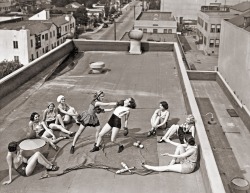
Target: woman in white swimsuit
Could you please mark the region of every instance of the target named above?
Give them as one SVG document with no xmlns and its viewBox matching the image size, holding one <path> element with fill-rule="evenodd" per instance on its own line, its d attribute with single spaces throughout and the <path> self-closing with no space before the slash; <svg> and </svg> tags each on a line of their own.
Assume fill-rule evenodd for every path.
<svg viewBox="0 0 250 193">
<path fill-rule="evenodd" d="M 94 148 L 90 151 L 92 152 L 99 151 L 100 147 L 100 144 L 102 141 L 103 136 L 111 130 L 112 130 L 111 138 L 111 142 L 119 146 L 118 153 L 122 152 L 124 150 L 124 146 L 122 144 L 118 143 L 116 143 L 116 137 L 118 133 L 121 128 L 121 118 L 125 116 L 125 120 L 124 127 L 127 128 L 129 113 L 130 115 L 130 109 L 134 109 L 136 108 L 136 104 L 134 99 L 133 98 L 129 98 L 125 100 L 124 99 L 123 105 L 121 102 L 118 104 L 122 106 L 117 106 L 113 112 L 113 113 L 109 120 L 104 126 L 99 134 L 96 145 L 94 145 Z"/>
<path fill-rule="evenodd" d="M 169 114 L 170 114 L 168 110 L 168 103 L 165 101 L 161 101 L 159 105 L 160 108 L 156 110 L 155 111 L 151 118 L 151 124 L 152 128 L 150 130 L 147 135 L 149 137 L 156 134 L 156 130 L 159 128 L 163 128 L 163 129 L 167 127 L 167 122 L 169 118 Z"/>
</svg>

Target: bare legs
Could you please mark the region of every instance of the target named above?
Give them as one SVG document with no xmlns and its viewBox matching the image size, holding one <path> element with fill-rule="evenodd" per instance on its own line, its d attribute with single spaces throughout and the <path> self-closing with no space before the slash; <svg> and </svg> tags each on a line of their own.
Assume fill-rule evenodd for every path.
<svg viewBox="0 0 250 193">
<path fill-rule="evenodd" d="M 77 116 L 75 116 L 65 115 L 63 121 L 65 124 L 69 124 L 71 120 L 71 116 L 75 121 L 77 123 L 78 123 L 77 118 Z M 74 108 L 70 108 L 67 112 L 71 114 L 78 114 L 76 110 Z"/>
<path fill-rule="evenodd" d="M 37 152 L 31 156 L 28 161 L 28 163 L 26 169 L 26 175 L 29 176 L 32 174 L 37 164 L 38 163 L 42 165 L 48 169 L 50 169 L 51 168 L 53 164 L 46 159 L 40 152 Z"/>
<path fill-rule="evenodd" d="M 107 122 L 104 127 L 102 129 L 98 136 L 96 143 L 96 144 L 92 150 L 91 151 L 91 152 L 98 151 L 99 149 L 100 144 L 101 144 L 103 136 L 107 133 L 112 129 L 111 140 L 112 143 L 119 146 L 118 154 L 119 153 L 122 151 L 123 151 L 124 147 L 122 144 L 116 142 L 116 137 L 120 129 L 116 127 L 114 127 L 112 128 Z"/>
<path fill-rule="evenodd" d="M 151 125 L 152 127 L 148 133 L 147 137 L 148 135 L 148 137 L 152 135 L 155 135 L 156 133 L 157 127 L 158 129 L 157 125 L 159 125 L 163 120 L 158 116 L 154 117 L 154 115 L 151 119 Z M 159 128 L 164 128 L 165 125 L 166 127 L 166 124 L 163 125 Z"/>
<path fill-rule="evenodd" d="M 182 171 L 182 165 L 180 164 L 175 164 L 176 160 L 176 157 L 175 159 L 174 157 L 168 166 L 152 166 L 144 164 L 142 166 L 147 169 L 149 170 L 161 172 L 167 171 L 168 172 L 176 172 L 181 173 Z M 177 146 L 175 153 L 175 155 L 179 155 L 185 152 L 185 150 L 183 146 L 179 145 L 180 146 Z"/>
<path fill-rule="evenodd" d="M 164 136 L 163 136 L 159 142 L 166 141 L 164 142 L 168 142 L 166 140 L 170 138 L 170 136 L 171 138 L 173 134 L 174 136 L 175 132 L 176 134 L 179 128 L 179 125 L 172 125 L 168 130 Z"/>
<path fill-rule="evenodd" d="M 56 145 L 55 144 L 64 139 L 65 139 L 65 137 L 61 137 L 54 139 L 52 139 L 50 134 L 46 131 L 45 131 L 43 135 L 42 134 L 41 138 L 50 144 L 53 149 L 58 150 L 58 146 Z"/>
</svg>

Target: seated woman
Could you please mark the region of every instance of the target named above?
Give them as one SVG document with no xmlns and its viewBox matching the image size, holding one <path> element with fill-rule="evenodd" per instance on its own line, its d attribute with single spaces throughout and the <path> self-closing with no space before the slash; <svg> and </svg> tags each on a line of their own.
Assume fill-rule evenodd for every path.
<svg viewBox="0 0 250 193">
<path fill-rule="evenodd" d="M 196 144 L 195 146 L 195 141 L 193 137 L 191 135 L 187 135 L 186 137 L 185 135 L 185 144 L 182 144 L 176 143 L 168 139 L 166 141 L 176 146 L 177 146 L 176 150 L 174 154 L 165 153 L 160 155 L 164 156 L 168 156 L 173 157 L 173 158 L 169 165 L 165 166 L 153 166 L 147 165 L 143 163 L 142 166 L 143 167 L 149 170 L 161 172 L 167 171 L 168 172 L 175 172 L 187 174 L 193 172 L 196 166 L 198 155 L 198 148 Z M 179 163 L 175 163 L 178 158 L 180 161 Z"/>
<path fill-rule="evenodd" d="M 11 183 L 12 181 L 12 168 L 13 168 L 22 176 L 30 176 L 33 172 L 37 164 L 38 163 L 44 166 L 47 170 L 48 171 L 56 171 L 60 168 L 58 166 L 54 165 L 50 162 L 39 152 L 34 153 L 29 159 L 26 158 L 22 156 L 22 150 L 18 147 L 18 143 L 16 142 L 10 142 L 8 146 L 8 153 L 6 158 L 7 160 L 9 171 L 9 180 L 4 182 L 3 181 L 3 185 L 6 185 Z"/>
<path fill-rule="evenodd" d="M 47 109 L 44 110 L 43 115 L 43 121 L 45 122 L 46 126 L 53 130 L 59 130 L 63 132 L 68 134 L 72 137 L 74 134 L 73 132 L 66 130 L 62 119 L 62 116 L 60 115 L 55 107 L 54 103 L 50 102 L 47 108 Z"/>
<path fill-rule="evenodd" d="M 54 145 L 58 142 L 63 139 L 65 139 L 68 137 L 62 137 L 56 138 L 52 130 L 49 128 L 47 126 L 43 121 L 41 123 L 40 120 L 40 116 L 37 112 L 33 112 L 30 117 L 29 127 L 30 131 L 35 131 L 36 137 L 44 140 L 50 144 L 55 150 L 58 150 L 58 146 Z"/>
<path fill-rule="evenodd" d="M 74 119 L 77 124 L 79 124 L 78 120 L 77 119 L 78 114 L 74 107 L 71 106 L 65 102 L 65 97 L 63 95 L 59 95 L 57 98 L 57 102 L 59 103 L 58 108 L 58 113 L 62 116 L 63 120 L 63 121 L 65 124 L 69 124 L 71 121 L 71 116 Z"/>
<path fill-rule="evenodd" d="M 89 152 L 93 152 L 101 150 L 100 149 L 100 145 L 105 134 L 112 130 L 111 138 L 111 142 L 119 146 L 118 151 L 118 153 L 122 152 L 124 150 L 124 146 L 121 144 L 116 142 L 116 138 L 118 133 L 121 128 L 121 121 L 122 117 L 125 117 L 125 121 L 124 126 L 127 130 L 128 118 L 130 113 L 130 109 L 134 109 L 136 108 L 136 104 L 134 99 L 132 98 L 128 98 L 122 102 L 119 102 L 118 105 L 113 112 L 109 120 L 104 126 L 98 136 L 98 138 L 96 144 L 95 144 L 93 149 Z"/>
<path fill-rule="evenodd" d="M 165 101 L 161 101 L 159 105 L 160 108 L 156 110 L 152 116 L 151 120 L 151 124 L 152 128 L 150 130 L 147 135 L 149 138 L 151 135 L 155 135 L 156 133 L 157 128 L 163 128 L 163 129 L 167 127 L 167 123 L 169 116 L 169 111 L 167 110 L 168 108 L 168 103 Z"/>
<path fill-rule="evenodd" d="M 194 116 L 190 114 L 186 119 L 186 122 L 184 124 L 180 125 L 172 125 L 166 133 L 158 142 L 160 143 L 165 141 L 165 142 L 175 134 L 177 134 L 181 143 L 183 144 L 184 142 L 184 136 L 186 135 L 190 135 L 194 137 L 195 133 L 195 120 Z"/>
</svg>

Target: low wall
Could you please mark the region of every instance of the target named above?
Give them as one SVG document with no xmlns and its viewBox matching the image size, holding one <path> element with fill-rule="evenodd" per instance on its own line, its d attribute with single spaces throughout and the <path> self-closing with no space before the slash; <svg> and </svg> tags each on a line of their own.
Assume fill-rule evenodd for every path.
<svg viewBox="0 0 250 193">
<path fill-rule="evenodd" d="M 204 80 L 215 81 L 217 76 L 217 72 L 215 71 L 197 71 L 187 70 L 187 75 L 188 73 L 189 80 Z"/>
<path fill-rule="evenodd" d="M 187 101 L 189 105 L 187 111 L 191 111 L 194 116 L 196 119 L 197 136 L 200 143 L 199 142 L 201 156 L 200 157 L 200 168 L 203 178 L 204 185 L 207 192 L 216 193 L 225 193 L 225 190 L 218 169 L 208 138 L 206 133 L 204 124 L 203 124 L 199 109 L 197 104 L 195 98 L 189 78 L 185 68 L 185 65 L 182 59 L 182 56 L 177 43 L 174 43 L 174 52 L 176 56 L 177 61 L 178 61 L 180 73 L 182 77 L 179 79 L 181 80 L 183 85 L 184 85 L 184 92 L 183 90 L 185 100 Z M 180 79 L 182 78 L 183 80 Z"/>
<path fill-rule="evenodd" d="M 83 51 L 129 51 L 130 47 L 130 42 L 128 41 L 117 41 L 97 40 L 88 40 L 74 39 L 74 43 L 80 52 Z M 146 42 L 141 42 L 141 46 L 142 52 L 153 51 L 162 51 L 171 52 L 174 50 L 173 45 L 173 43 L 162 43 L 156 42 L 152 43 Z"/>
<path fill-rule="evenodd" d="M 66 56 L 73 50 L 74 46 L 72 40 L 67 40 L 67 41 L 54 49 L 35 60 L 12 73 L 8 75 L 0 80 L 0 98 L 7 96 L 10 93 L 15 90 L 19 87 L 48 67 L 53 64 L 57 61 L 60 60 Z"/>
<path fill-rule="evenodd" d="M 247 107 L 241 103 L 237 97 L 219 72 L 217 72 L 216 80 L 217 82 L 220 86 L 223 91 L 233 106 L 235 110 L 242 120 L 250 132 L 250 113 Z"/>
</svg>

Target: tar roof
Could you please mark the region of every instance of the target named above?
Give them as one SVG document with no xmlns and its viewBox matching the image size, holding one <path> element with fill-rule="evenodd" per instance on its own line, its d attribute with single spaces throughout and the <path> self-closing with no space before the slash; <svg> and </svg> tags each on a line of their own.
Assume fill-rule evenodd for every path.
<svg viewBox="0 0 250 193">
<path fill-rule="evenodd" d="M 172 21 L 175 19 L 171 16 L 171 12 L 143 12 L 139 18 L 137 19 L 140 20 L 147 20 L 151 21 L 155 20 L 164 21 Z"/>
<path fill-rule="evenodd" d="M 240 3 L 235 5 L 231 7 L 231 9 L 239 11 L 244 12 L 250 9 L 250 2 L 242 2 Z"/>
<path fill-rule="evenodd" d="M 14 30 L 29 29 L 32 36 L 34 34 L 39 34 L 44 31 L 49 30 L 52 24 L 53 23 L 45 23 L 37 21 L 32 21 L 28 20 L 30 21 L 24 21 L 13 23 L 8 23 L 0 25 L 0 29 Z"/>
<path fill-rule="evenodd" d="M 244 18 L 250 18 L 250 11 L 249 11 L 245 13 L 233 18 L 227 21 L 239 27 L 243 28 L 244 26 Z M 245 30 L 250 32 L 250 26 L 248 26 L 244 28 Z"/>
</svg>

